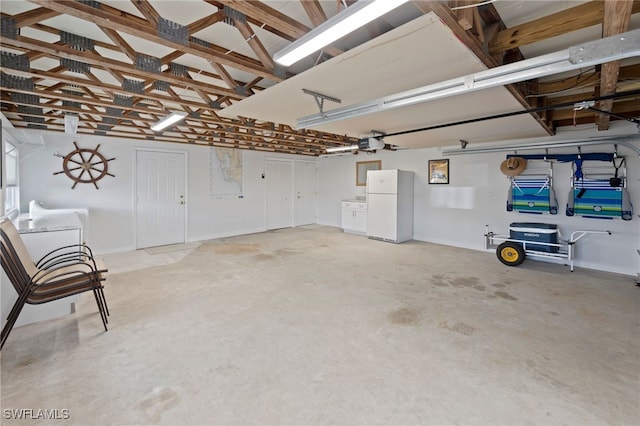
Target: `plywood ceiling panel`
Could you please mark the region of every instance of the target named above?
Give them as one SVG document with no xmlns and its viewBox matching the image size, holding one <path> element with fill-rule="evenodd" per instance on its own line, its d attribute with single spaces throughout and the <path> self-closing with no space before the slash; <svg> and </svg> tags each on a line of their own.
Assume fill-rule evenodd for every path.
<svg viewBox="0 0 640 426">
<path fill-rule="evenodd" d="M 302 92 L 303 88 L 342 100 L 340 105 L 325 100 L 324 111 L 346 106 L 484 70 L 485 66 L 475 56 L 434 14 L 427 14 L 358 47 L 223 110 L 221 114 L 227 117 L 251 117 L 295 126 L 297 118 L 318 113 L 319 109 L 313 97 Z M 392 133 L 507 112 L 522 111 L 522 107 L 505 88 L 498 87 L 479 92 L 461 95 L 426 103 L 314 127 L 318 130 L 355 137 L 369 136 L 372 130 Z M 524 114 L 516 117 L 387 138 L 386 143 L 409 147 L 441 146 L 458 143 L 459 139 L 482 142 L 518 137 L 536 137 L 548 135 L 530 114 Z"/>
</svg>

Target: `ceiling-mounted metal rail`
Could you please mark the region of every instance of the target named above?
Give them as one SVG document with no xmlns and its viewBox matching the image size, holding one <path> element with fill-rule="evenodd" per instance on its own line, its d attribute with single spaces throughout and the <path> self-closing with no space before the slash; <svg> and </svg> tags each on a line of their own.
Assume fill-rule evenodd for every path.
<svg viewBox="0 0 640 426">
<path fill-rule="evenodd" d="M 442 154 L 446 156 L 455 155 L 490 153 L 512 151 L 548 149 L 555 148 L 578 147 L 601 145 L 616 145 L 626 147 L 640 156 L 640 146 L 631 142 L 640 141 L 640 135 L 636 134 L 634 135 L 627 135 L 611 136 L 596 138 L 560 140 L 554 141 L 523 141 L 509 145 L 493 146 L 473 148 L 443 150 Z"/>
</svg>

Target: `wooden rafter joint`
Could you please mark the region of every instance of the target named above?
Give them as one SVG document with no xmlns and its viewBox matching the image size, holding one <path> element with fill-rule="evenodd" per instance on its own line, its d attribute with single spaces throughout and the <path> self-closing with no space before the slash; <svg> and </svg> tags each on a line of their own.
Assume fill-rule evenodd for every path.
<svg viewBox="0 0 640 426">
<path fill-rule="evenodd" d="M 449 6 L 455 15 L 458 23 L 464 30 L 470 30 L 474 25 L 473 10 L 476 9 L 472 7 L 476 1 L 462 0 L 453 0 L 449 2 Z"/>
<path fill-rule="evenodd" d="M 477 6 L 478 2 L 477 0 L 454 0 L 449 2 L 449 6 L 454 14 L 458 23 L 463 30 L 467 31 L 471 34 L 481 43 L 485 43 L 484 22 L 481 17 Z"/>
</svg>

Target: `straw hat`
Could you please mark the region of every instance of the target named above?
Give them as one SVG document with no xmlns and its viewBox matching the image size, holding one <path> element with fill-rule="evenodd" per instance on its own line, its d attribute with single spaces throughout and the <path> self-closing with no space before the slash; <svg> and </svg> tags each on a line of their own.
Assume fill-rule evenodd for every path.
<svg viewBox="0 0 640 426">
<path fill-rule="evenodd" d="M 522 173 L 526 168 L 526 159 L 519 157 L 511 157 L 501 162 L 500 168 L 502 173 L 508 176 L 516 176 Z"/>
</svg>

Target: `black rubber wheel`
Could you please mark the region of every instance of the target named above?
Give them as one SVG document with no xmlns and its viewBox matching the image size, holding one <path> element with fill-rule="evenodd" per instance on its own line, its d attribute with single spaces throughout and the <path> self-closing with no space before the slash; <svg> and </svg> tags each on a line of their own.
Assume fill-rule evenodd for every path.
<svg viewBox="0 0 640 426">
<path fill-rule="evenodd" d="M 517 266 L 523 263 L 526 257 L 526 255 L 522 245 L 517 243 L 507 241 L 502 243 L 497 247 L 496 254 L 499 260 L 504 264 L 508 266 Z"/>
</svg>

